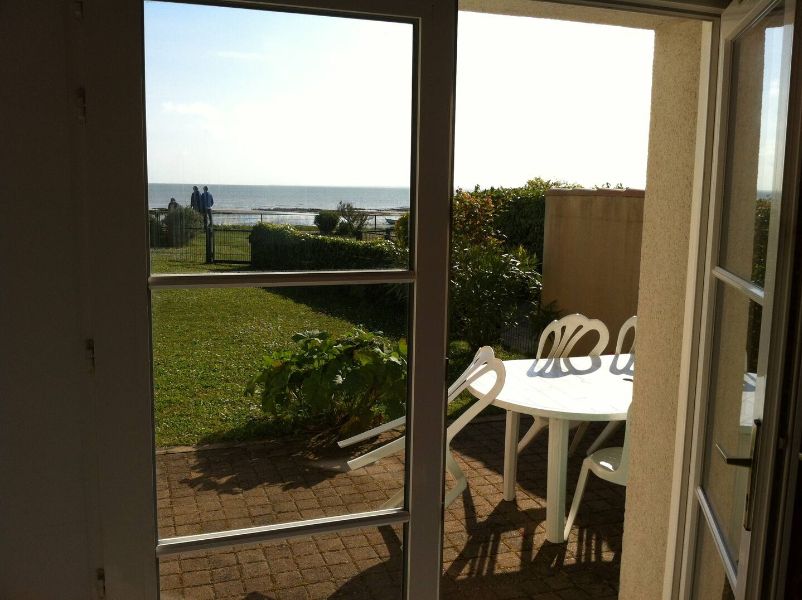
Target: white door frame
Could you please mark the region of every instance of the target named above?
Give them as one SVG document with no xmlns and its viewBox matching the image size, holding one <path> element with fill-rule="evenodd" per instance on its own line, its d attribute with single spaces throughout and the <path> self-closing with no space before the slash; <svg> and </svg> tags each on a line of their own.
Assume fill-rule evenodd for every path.
<svg viewBox="0 0 802 600">
<path fill-rule="evenodd" d="M 688 412 L 678 415 L 674 478 L 674 490 L 683 490 L 672 499 L 672 529 L 676 535 L 676 543 L 667 556 L 663 598 L 689 598 L 692 592 L 692 574 L 695 555 L 696 531 L 702 521 L 694 492 L 700 480 L 706 406 L 700 400 L 708 387 L 709 358 L 707 349 L 712 340 L 712 290 L 716 280 L 713 269 L 718 253 L 722 185 L 728 105 L 730 56 L 733 37 L 750 25 L 775 2 L 743 2 L 725 11 L 720 27 L 715 27 L 710 38 L 709 65 L 712 81 L 717 81 L 709 98 L 716 101 L 715 118 L 710 120 L 707 129 L 715 128 L 715 135 L 707 139 L 715 144 L 713 154 L 715 165 L 706 164 L 705 172 L 710 174 L 712 205 L 700 207 L 700 218 L 707 212 L 707 223 L 699 219 L 700 244 L 696 258 L 691 251 L 686 302 L 686 333 L 684 344 L 689 346 L 689 374 L 697 374 L 686 379 L 689 391 Z M 779 241 L 774 281 L 766 281 L 767 297 L 772 298 L 771 305 L 764 306 L 764 318 L 772 325 L 761 332 L 761 348 L 772 339 L 771 350 L 766 361 L 767 389 L 763 416 L 762 447 L 758 452 L 754 489 L 770 490 L 776 454 L 767 450 L 767 443 L 778 440 L 778 414 L 787 318 L 793 249 L 789 235 L 796 211 L 799 139 L 798 126 L 789 120 L 784 169 L 781 214 L 772 213 L 772 235 Z M 738 597 L 759 597 L 763 584 L 764 551 L 771 526 L 767 521 L 770 496 L 768 493 L 754 497 L 754 527 L 740 562 L 748 564 L 747 574 L 738 576 Z M 798 94 L 791 85 L 790 104 L 798 103 Z M 697 328 L 688 327 L 694 321 Z"/>
<path fill-rule="evenodd" d="M 85 193 L 92 216 L 89 226 L 93 271 L 92 307 L 96 362 L 95 393 L 100 403 L 97 432 L 99 440 L 100 502 L 106 593 L 108 597 L 155 598 L 158 593 L 157 554 L 351 528 L 405 523 L 405 595 L 409 598 L 438 598 L 441 571 L 443 476 L 444 471 L 447 303 L 457 9 L 455 2 L 416 0 L 299 0 L 295 2 L 214 2 L 220 5 L 382 18 L 412 23 L 415 28 L 414 45 L 413 154 L 411 191 L 413 199 L 412 264 L 408 270 L 325 273 L 150 276 L 147 230 L 144 116 L 143 4 L 141 0 L 108 0 L 83 4 L 79 63 L 85 64 L 86 132 Z M 151 370 L 149 292 L 156 288 L 353 284 L 405 282 L 411 284 L 410 402 L 408 411 L 406 503 L 404 508 L 166 541 L 157 545 Z"/>
<path fill-rule="evenodd" d="M 83 189 L 91 215 L 88 226 L 91 248 L 91 307 L 96 356 L 97 431 L 101 480 L 98 494 L 103 523 L 101 541 L 107 589 L 110 596 L 152 598 L 158 589 L 155 550 L 156 542 L 152 415 L 151 405 L 140 400 L 151 395 L 149 353 L 148 268 L 143 113 L 142 5 L 140 0 L 85 0 L 81 4 L 65 0 L 65 13 L 84 8 L 74 46 L 86 100 L 85 157 L 82 180 L 76 187 Z M 419 60 L 421 66 L 418 123 L 420 151 L 416 165 L 419 202 L 416 261 L 410 272 L 389 274 L 387 279 L 417 277 L 413 331 L 418 341 L 429 339 L 410 356 L 411 371 L 422 375 L 410 382 L 414 395 L 430 399 L 412 408 L 408 458 L 409 530 L 405 553 L 409 555 L 409 571 L 420 576 L 406 583 L 407 597 L 436 598 L 439 581 L 442 511 L 429 508 L 441 505 L 444 421 L 447 243 L 453 135 L 454 66 L 456 58 L 456 0 L 303 0 L 283 3 L 288 8 L 344 9 L 367 14 L 378 11 L 420 19 Z M 720 10 L 707 1 L 674 2 L 670 0 L 568 0 L 573 4 L 704 20 L 709 78 L 701 77 L 697 164 L 704 165 L 694 183 L 694 204 L 689 261 L 685 327 L 672 504 L 672 517 L 666 563 L 664 597 L 677 597 L 686 518 L 684 477 L 688 464 L 690 432 L 694 419 L 692 400 L 696 385 L 696 359 L 693 342 L 699 336 L 701 316 L 695 302 L 705 273 L 698 269 L 707 241 L 706 230 Z M 786 259 L 778 256 L 777 297 L 786 277 Z M 374 275 L 354 274 L 354 283 L 362 277 L 375 281 Z M 234 6 L 259 6 L 245 0 Z M 427 270 L 416 269 L 425 261 Z"/>
</svg>

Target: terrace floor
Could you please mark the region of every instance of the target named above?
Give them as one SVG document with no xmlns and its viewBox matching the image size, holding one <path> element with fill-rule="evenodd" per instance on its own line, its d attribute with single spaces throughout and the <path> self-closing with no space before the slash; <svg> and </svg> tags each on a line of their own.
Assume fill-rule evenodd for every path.
<svg viewBox="0 0 802 600">
<path fill-rule="evenodd" d="M 503 420 L 490 419 L 467 426 L 452 445 L 457 460 L 468 478 L 468 490 L 445 511 L 442 598 L 493 599 L 532 598 L 546 600 L 617 597 L 625 488 L 590 477 L 575 526 L 566 545 L 546 543 L 544 533 L 547 453 L 547 432 L 543 432 L 520 456 L 517 502 L 502 500 Z M 159 524 L 160 537 L 198 533 L 376 509 L 403 484 L 403 456 L 389 458 L 364 469 L 348 472 L 319 468 L 341 464 L 345 454 L 312 457 L 300 443 L 263 443 L 227 448 L 158 452 L 157 461 Z M 384 527 L 297 538 L 281 542 L 165 557 L 160 560 L 161 597 L 165 600 L 192 598 L 265 600 L 334 598 L 383 599 L 400 598 L 402 566 L 401 527 Z M 579 452 L 569 461 L 569 502 L 586 447 L 602 429 L 600 425 L 591 426 Z"/>
</svg>

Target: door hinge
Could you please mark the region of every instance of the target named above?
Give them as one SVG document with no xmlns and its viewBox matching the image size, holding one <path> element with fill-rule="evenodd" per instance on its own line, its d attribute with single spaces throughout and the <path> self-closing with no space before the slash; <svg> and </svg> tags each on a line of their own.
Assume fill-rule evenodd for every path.
<svg viewBox="0 0 802 600">
<path fill-rule="evenodd" d="M 90 338 L 85 340 L 85 357 L 88 362 L 89 360 L 90 368 L 90 373 L 94 375 L 95 369 L 95 347 L 93 339 Z"/>
<path fill-rule="evenodd" d="M 106 596 L 105 576 L 105 572 L 104 568 L 97 568 L 96 571 L 96 582 L 95 580 L 97 597 L 100 600 L 104 600 Z"/>
<path fill-rule="evenodd" d="M 79 20 L 82 20 L 84 16 L 84 0 L 74 0 L 72 3 L 72 12 L 74 17 Z"/>
<path fill-rule="evenodd" d="M 86 92 L 85 88 L 81 87 L 76 90 L 75 97 L 75 104 L 76 116 L 79 122 L 83 124 L 86 122 L 87 113 L 86 98 Z"/>
</svg>

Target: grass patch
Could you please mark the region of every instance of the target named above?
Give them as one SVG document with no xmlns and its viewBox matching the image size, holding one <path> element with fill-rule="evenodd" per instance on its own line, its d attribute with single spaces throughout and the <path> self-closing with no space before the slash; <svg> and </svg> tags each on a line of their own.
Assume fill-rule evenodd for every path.
<svg viewBox="0 0 802 600">
<path fill-rule="evenodd" d="M 251 288 L 224 288 L 218 289 L 162 290 L 153 292 L 151 297 L 156 445 L 163 446 L 263 439 L 306 432 L 283 430 L 266 419 L 257 398 L 242 395 L 246 381 L 257 372 L 263 356 L 268 352 L 289 347 L 296 332 L 311 329 L 323 329 L 336 336 L 347 332 L 357 325 L 384 332 L 387 337 L 397 339 L 406 335 L 405 319 L 399 317 L 397 309 L 368 298 L 362 300 L 335 288 L 286 288 L 273 291 Z M 185 259 L 184 247 L 151 250 L 151 269 L 153 273 L 223 272 L 243 269 L 243 265 L 205 264 L 200 260 L 192 262 Z M 470 361 L 475 351 L 463 341 L 450 344 L 449 382 L 455 379 Z M 470 404 L 471 398 L 466 392 L 449 407 L 449 416 L 456 416 Z M 520 357 L 498 348 L 496 353 L 503 359 Z"/>
</svg>

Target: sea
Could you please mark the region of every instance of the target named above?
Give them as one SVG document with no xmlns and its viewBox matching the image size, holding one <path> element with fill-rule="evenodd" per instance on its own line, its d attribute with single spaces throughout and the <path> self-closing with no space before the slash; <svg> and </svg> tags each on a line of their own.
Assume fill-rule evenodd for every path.
<svg viewBox="0 0 802 600">
<path fill-rule="evenodd" d="M 354 207 L 375 212 L 378 219 L 398 217 L 410 209 L 410 190 L 405 187 L 351 187 L 252 185 L 225 185 L 206 184 L 214 199 L 215 223 L 230 224 L 253 223 L 258 221 L 296 225 L 311 225 L 316 214 L 322 210 L 335 209 L 339 202 L 351 203 Z M 189 206 L 193 183 L 148 183 L 148 204 L 151 209 L 166 208 L 172 197 L 181 205 Z"/>
</svg>

